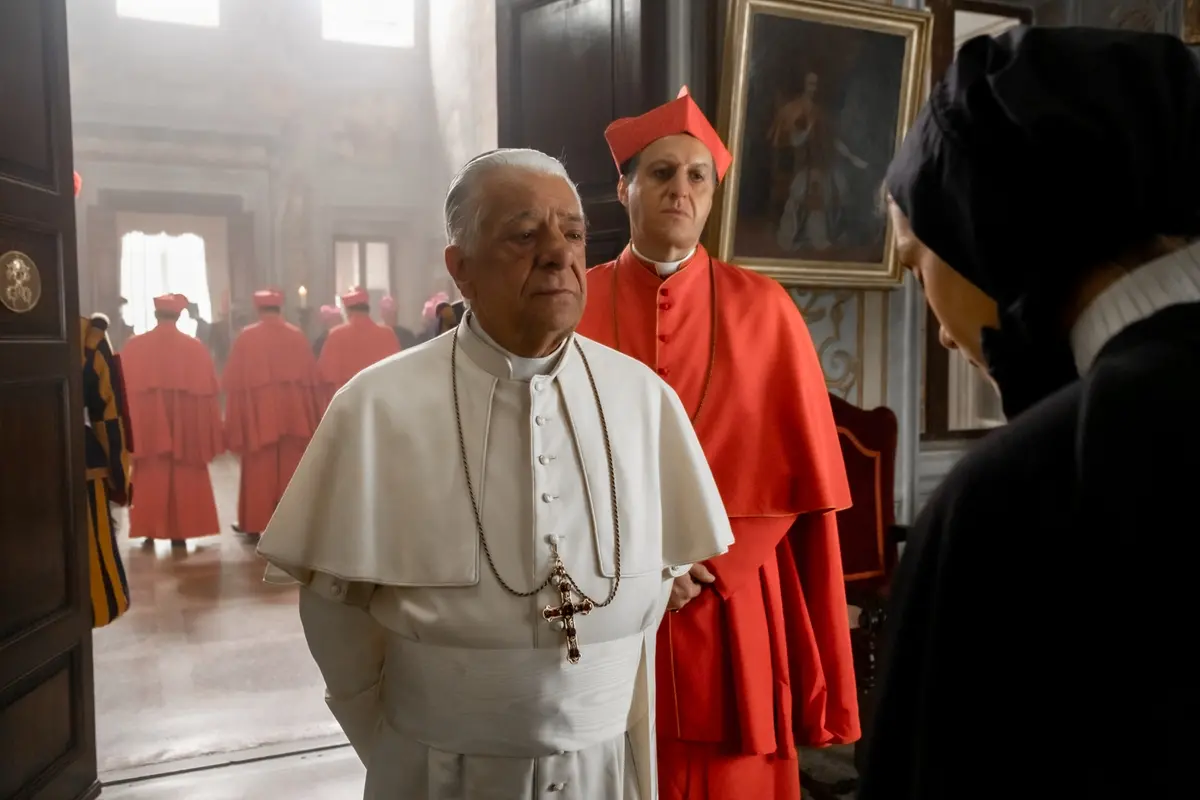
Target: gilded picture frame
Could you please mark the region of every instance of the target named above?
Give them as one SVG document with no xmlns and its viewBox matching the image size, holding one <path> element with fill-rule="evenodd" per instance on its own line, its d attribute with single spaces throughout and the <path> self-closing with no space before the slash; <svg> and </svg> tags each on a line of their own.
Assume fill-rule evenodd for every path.
<svg viewBox="0 0 1200 800">
<path fill-rule="evenodd" d="M 1186 0 L 1183 9 L 1183 15 L 1181 37 L 1186 44 L 1193 45 L 1200 45 L 1200 0 Z"/>
<path fill-rule="evenodd" d="M 847 0 L 730 0 L 717 125 L 734 159 L 716 200 L 718 212 L 709 240 L 719 259 L 758 271 L 789 286 L 879 289 L 898 286 L 902 280 L 891 228 L 879 205 L 885 169 L 912 123 L 927 93 L 933 18 L 929 12 Z"/>
</svg>

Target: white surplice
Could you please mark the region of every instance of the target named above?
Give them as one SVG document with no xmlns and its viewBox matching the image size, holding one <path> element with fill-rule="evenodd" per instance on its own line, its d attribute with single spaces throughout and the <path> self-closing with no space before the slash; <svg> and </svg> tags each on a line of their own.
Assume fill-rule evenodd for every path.
<svg viewBox="0 0 1200 800">
<path fill-rule="evenodd" d="M 621 548 L 621 582 L 613 604 L 576 618 L 581 662 L 567 663 L 564 634 L 541 618 L 542 608 L 560 603 L 554 587 L 521 599 L 501 588 L 480 546 L 463 469 L 451 392 L 450 334 L 371 366 L 337 394 L 259 544 L 260 554 L 301 585 L 301 614 L 310 648 L 327 682 L 327 702 L 368 769 L 365 798 L 428 800 L 650 800 L 657 796 L 654 750 L 654 641 L 674 573 L 727 550 L 734 539 L 715 483 L 682 405 L 672 390 L 641 363 L 584 337 L 572 337 L 554 358 L 538 363 L 515 358 L 490 341 L 468 314 L 459 328 L 457 375 L 467 457 L 495 568 L 512 588 L 528 592 L 549 574 L 551 541 L 555 541 L 568 571 L 591 598 L 603 602 L 615 573 L 614 536 L 605 442 L 593 392 L 575 341 L 582 345 L 599 391 L 615 465 Z"/>
</svg>

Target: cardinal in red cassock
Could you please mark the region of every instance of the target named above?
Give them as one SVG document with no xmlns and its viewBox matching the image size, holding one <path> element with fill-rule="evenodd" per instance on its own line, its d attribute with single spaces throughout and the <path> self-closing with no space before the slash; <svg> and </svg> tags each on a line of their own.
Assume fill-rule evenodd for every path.
<svg viewBox="0 0 1200 800">
<path fill-rule="evenodd" d="M 185 539 L 220 533 L 208 464 L 225 450 L 219 404 L 219 387 L 211 355 L 203 343 L 177 329 L 179 316 L 188 305 L 187 298 L 177 293 L 153 298 L 157 327 L 128 340 L 121 354 L 134 433 L 133 472 L 138 490 L 130 508 L 130 535 L 136 538 L 169 539 L 177 543 Z"/>
<path fill-rule="evenodd" d="M 255 535 L 264 531 L 320 420 L 321 406 L 316 360 L 302 331 L 282 318 L 283 294 L 277 290 L 256 291 L 253 298 L 260 319 L 241 331 L 234 343 L 222 378 L 226 404 L 225 432 L 229 449 L 240 456 L 241 466 L 238 507 L 239 530 Z"/>
<path fill-rule="evenodd" d="M 699 242 L 717 187 L 732 157 L 685 88 L 677 99 L 636 118 L 617 120 L 605 132 L 619 172 L 618 197 L 629 213 L 632 241 L 618 259 L 589 271 L 587 307 L 578 332 L 643 361 L 676 390 L 691 418 L 719 487 L 736 539 L 731 550 L 676 577 L 668 613 L 659 629 L 657 655 L 657 725 L 660 791 L 663 800 L 800 800 L 797 747 L 854 742 L 860 733 L 847 608 L 835 514 L 850 504 L 849 490 L 822 370 L 803 319 L 788 293 L 771 278 L 713 259 Z"/>
<path fill-rule="evenodd" d="M 323 403 L 327 406 L 335 393 L 360 371 L 389 356 L 400 352 L 401 348 L 395 333 L 392 329 L 376 323 L 371 319 L 368 293 L 363 288 L 355 288 L 342 295 L 341 299 L 346 315 L 346 321 L 330 330 L 319 356 L 318 369 L 323 391 Z"/>
</svg>

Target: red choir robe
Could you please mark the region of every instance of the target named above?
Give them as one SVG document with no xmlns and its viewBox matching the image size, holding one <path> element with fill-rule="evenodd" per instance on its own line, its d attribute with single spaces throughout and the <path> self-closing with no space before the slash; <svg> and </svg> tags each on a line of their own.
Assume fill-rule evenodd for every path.
<svg viewBox="0 0 1200 800">
<path fill-rule="evenodd" d="M 128 405 L 134 433 L 132 469 L 137 490 L 129 512 L 131 537 L 178 540 L 216 534 L 220 531 L 208 464 L 225 450 L 219 404 L 219 387 L 210 353 L 202 342 L 178 330 L 175 320 L 160 319 L 155 328 L 128 340 L 120 357 L 128 392 Z M 168 295 L 154 299 L 156 311 L 180 314 L 188 302 L 182 295 Z"/>
<path fill-rule="evenodd" d="M 279 315 L 284 299 L 280 292 L 262 291 L 254 294 L 254 302 L 260 310 L 260 320 L 244 329 L 235 340 L 222 378 L 226 401 L 225 429 L 228 448 L 239 456 L 241 464 L 238 505 L 239 529 L 253 534 L 264 531 L 316 428 L 321 415 L 320 391 L 315 358 L 304 333 Z"/>
<path fill-rule="evenodd" d="M 328 405 L 335 393 L 360 371 L 389 356 L 400 352 L 401 347 L 393 329 L 375 323 L 366 311 L 354 309 L 367 305 L 367 294 L 365 290 L 355 289 L 342 296 L 343 305 L 346 310 L 346 322 L 331 329 L 321 349 L 318 364 L 318 371 L 322 386 L 322 409 Z"/>
<path fill-rule="evenodd" d="M 661 786 L 663 798 L 799 798 L 795 747 L 854 742 L 860 735 L 848 616 L 835 513 L 850 504 L 849 490 L 823 374 L 809 334 L 795 303 L 779 284 L 754 272 L 711 259 L 700 246 L 690 260 L 664 281 L 628 247 L 617 261 L 593 268 L 588 275 L 588 303 L 578 331 L 649 365 L 676 390 L 689 414 L 696 414 L 711 363 L 708 391 L 694 423 L 730 516 L 736 542 L 728 553 L 706 563 L 717 581 L 677 613 L 668 613 L 659 631 L 656 692 Z M 710 339 L 715 319 L 715 353 Z"/>
</svg>

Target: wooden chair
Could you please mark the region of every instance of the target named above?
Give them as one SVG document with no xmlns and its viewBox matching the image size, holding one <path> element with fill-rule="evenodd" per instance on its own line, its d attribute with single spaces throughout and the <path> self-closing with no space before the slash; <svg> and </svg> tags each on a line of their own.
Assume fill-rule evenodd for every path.
<svg viewBox="0 0 1200 800">
<path fill-rule="evenodd" d="M 898 424 L 895 414 L 886 407 L 864 410 L 832 394 L 831 402 L 851 491 L 852 507 L 838 513 L 837 517 L 848 604 L 860 609 L 857 628 L 851 634 L 861 718 L 865 730 L 870 713 L 880 635 L 885 616 L 884 607 L 888 586 L 897 560 L 898 543 L 903 540 L 904 530 L 895 525 L 894 482 L 898 437 Z M 802 786 L 816 800 L 834 800 L 855 791 L 854 779 L 825 783 L 802 771 Z"/>
</svg>

